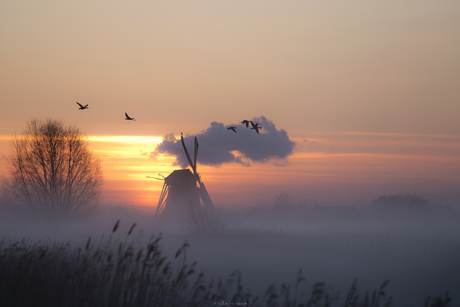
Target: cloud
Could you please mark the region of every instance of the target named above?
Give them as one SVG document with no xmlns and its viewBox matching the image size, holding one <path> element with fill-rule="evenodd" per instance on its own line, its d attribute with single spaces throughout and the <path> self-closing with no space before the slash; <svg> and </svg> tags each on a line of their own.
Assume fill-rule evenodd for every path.
<svg viewBox="0 0 460 307">
<path fill-rule="evenodd" d="M 273 122 L 263 116 L 251 119 L 262 128 L 259 135 L 252 129 L 247 128 L 241 124 L 226 125 L 213 121 L 208 129 L 195 136 L 198 138 L 199 147 L 197 161 L 201 164 L 214 166 L 218 166 L 224 163 L 231 163 L 235 162 L 245 166 L 250 166 L 250 162 L 257 162 L 264 163 L 275 160 L 277 165 L 286 165 L 288 156 L 292 155 L 295 143 L 289 139 L 285 130 L 277 130 Z M 174 138 L 173 134 L 168 134 L 150 155 L 153 159 L 159 154 L 165 154 L 175 156 L 176 160 L 174 164 L 184 168 L 189 166 L 188 162 L 181 144 L 181 141 Z M 194 140 L 194 136 L 185 136 L 184 140 L 192 160 L 193 160 Z M 237 133 L 226 129 L 231 126 L 237 126 Z"/>
</svg>

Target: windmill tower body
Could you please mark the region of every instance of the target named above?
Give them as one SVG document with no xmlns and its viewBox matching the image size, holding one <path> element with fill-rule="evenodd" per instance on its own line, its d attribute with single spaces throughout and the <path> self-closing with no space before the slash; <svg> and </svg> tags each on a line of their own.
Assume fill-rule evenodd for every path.
<svg viewBox="0 0 460 307">
<path fill-rule="evenodd" d="M 214 209 L 214 206 L 205 186 L 196 170 L 196 163 L 198 148 L 198 143 L 195 136 L 194 162 L 191 160 L 185 145 L 183 137 L 181 135 L 181 140 L 185 153 L 193 172 L 188 169 L 176 170 L 164 179 L 164 183 L 157 207 L 155 216 L 162 219 L 177 218 L 186 213 L 187 213 L 190 206 L 200 206 L 202 202 L 206 209 Z"/>
</svg>

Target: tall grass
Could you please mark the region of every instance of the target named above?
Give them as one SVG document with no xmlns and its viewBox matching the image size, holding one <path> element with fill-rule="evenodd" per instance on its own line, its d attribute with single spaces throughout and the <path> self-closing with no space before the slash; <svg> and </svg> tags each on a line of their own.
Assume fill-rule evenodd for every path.
<svg viewBox="0 0 460 307">
<path fill-rule="evenodd" d="M 387 306 L 392 305 L 392 297 L 387 295 L 385 291 L 388 281 L 375 291 L 360 293 L 355 279 L 346 297 L 342 298 L 323 283 L 315 283 L 309 292 L 304 286 L 304 278 L 300 269 L 293 287 L 288 283 L 283 283 L 279 287 L 273 284 L 261 295 L 254 296 L 241 284 L 241 273 L 237 270 L 225 281 L 214 281 L 206 282 L 204 274 L 195 272 L 196 263 L 187 263 L 186 251 L 189 245 L 186 241 L 175 254 L 173 259 L 168 259 L 160 250 L 161 235 L 152 237 L 145 245 L 129 238 L 135 227 L 135 223 L 124 238 L 115 236 L 119 223 L 114 227 L 111 235 L 95 241 L 90 237 L 85 244 L 79 247 L 70 244 L 45 241 L 32 242 L 25 239 L 19 242 L 12 242 L 7 239 L 0 240 L 0 306 L 96 306 L 100 307 L 135 306 L 253 306 L 318 306 L 368 307 Z M 444 296 L 424 299 L 425 307 L 448 306 L 451 300 L 447 292 Z"/>
</svg>

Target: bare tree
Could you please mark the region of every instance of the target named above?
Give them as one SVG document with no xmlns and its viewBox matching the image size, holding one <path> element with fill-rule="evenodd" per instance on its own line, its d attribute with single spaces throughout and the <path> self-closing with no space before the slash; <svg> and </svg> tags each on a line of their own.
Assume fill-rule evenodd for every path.
<svg viewBox="0 0 460 307">
<path fill-rule="evenodd" d="M 200 204 L 191 203 L 186 213 L 183 218 L 182 223 L 186 230 L 192 233 L 218 233 L 224 231 L 225 226 L 223 221 L 218 210 L 214 208 L 201 207 Z"/>
<path fill-rule="evenodd" d="M 293 198 L 288 192 L 282 191 L 274 196 L 272 201 L 275 208 L 284 208 L 289 207 L 291 206 L 293 202 Z"/>
<path fill-rule="evenodd" d="M 102 190 L 103 178 L 101 162 L 88 148 L 88 140 L 79 129 L 73 126 L 65 126 L 61 121 L 48 119 L 44 121 L 33 119 L 28 121 L 22 136 L 15 135 L 11 143 L 11 155 L 7 160 L 10 175 L 5 181 L 6 190 L 15 205 L 28 208 L 36 217 L 47 218 L 54 216 L 69 217 L 95 208 Z"/>
</svg>

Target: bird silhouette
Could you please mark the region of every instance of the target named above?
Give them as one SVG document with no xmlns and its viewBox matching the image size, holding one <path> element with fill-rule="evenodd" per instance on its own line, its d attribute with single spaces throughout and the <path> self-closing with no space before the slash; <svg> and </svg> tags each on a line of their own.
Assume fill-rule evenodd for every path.
<svg viewBox="0 0 460 307">
<path fill-rule="evenodd" d="M 263 128 L 261 127 L 259 127 L 257 122 L 255 125 L 251 120 L 251 122 L 252 128 L 249 129 L 254 129 L 257 133 L 258 135 L 259 133 L 259 129 Z"/>
<path fill-rule="evenodd" d="M 125 116 L 126 116 L 125 120 L 132 120 L 136 121 L 136 119 L 135 118 L 131 118 L 125 111 Z"/>
<path fill-rule="evenodd" d="M 87 103 L 85 106 L 84 106 L 77 102 L 76 102 L 79 106 L 79 110 L 89 109 L 87 108 L 89 108 Z"/>
<path fill-rule="evenodd" d="M 247 128 L 249 127 L 249 123 L 252 123 L 252 121 L 244 120 L 241 122 L 244 126 L 245 124 Z"/>
<path fill-rule="evenodd" d="M 228 127 L 227 130 L 231 130 L 235 132 L 236 133 L 237 133 L 236 129 L 238 128 L 234 126 L 230 126 L 232 127 Z"/>
</svg>

